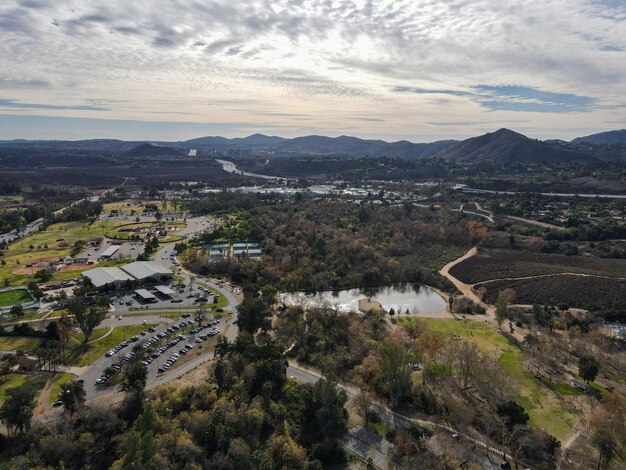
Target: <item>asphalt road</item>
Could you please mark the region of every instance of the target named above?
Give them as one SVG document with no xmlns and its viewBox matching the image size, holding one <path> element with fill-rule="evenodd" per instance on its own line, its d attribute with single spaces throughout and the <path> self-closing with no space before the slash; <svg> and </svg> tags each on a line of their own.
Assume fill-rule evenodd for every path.
<svg viewBox="0 0 626 470">
<path fill-rule="evenodd" d="M 199 335 L 204 334 L 209 330 L 204 330 L 194 335 L 185 333 L 186 340 L 179 343 L 165 352 L 158 358 L 148 365 L 148 374 L 147 387 L 150 388 L 162 385 L 177 378 L 213 357 L 213 350 L 207 350 L 205 354 L 181 366 L 164 373 L 158 373 L 158 369 L 162 363 L 186 344 L 193 344 L 197 347 L 193 340 Z M 128 313 L 143 313 L 139 310 L 130 311 L 128 306 L 119 304 L 119 300 L 113 312 L 100 326 L 105 327 L 110 327 L 148 323 L 147 324 L 159 324 L 155 333 L 149 333 L 144 337 L 140 337 L 139 343 L 165 330 L 172 324 L 179 324 L 183 319 L 175 320 L 159 317 L 158 313 L 146 311 L 146 315 L 124 315 Z M 99 358 L 78 376 L 85 381 L 85 387 L 88 401 L 115 392 L 114 387 L 108 386 L 96 385 L 95 380 L 102 375 L 104 369 L 111 365 L 130 351 L 135 343 L 131 344 L 110 358 L 103 356 Z M 197 277 L 195 282 L 201 282 L 221 293 L 228 300 L 228 306 L 224 309 L 232 313 L 231 319 L 223 319 L 218 326 L 227 339 L 232 343 L 237 338 L 238 332 L 236 322 L 236 308 L 241 299 L 228 283 L 219 283 L 207 278 Z M 187 222 L 187 228 L 179 233 L 188 237 L 192 237 L 202 232 L 213 228 L 212 222 L 204 218 L 189 218 Z M 173 267 L 170 255 L 175 243 L 167 243 L 153 257 L 154 262 L 169 268 Z M 169 311 L 167 307 L 187 307 L 190 312 L 198 307 L 188 298 L 188 303 L 176 304 L 169 302 L 162 302 L 163 312 Z M 180 335 L 176 332 L 155 344 L 165 343 Z M 187 278 L 190 274 L 181 269 L 180 274 Z M 180 294 L 179 298 L 187 295 L 187 287 L 184 294 Z M 156 304 L 150 304 L 149 308 L 155 308 Z"/>
<path fill-rule="evenodd" d="M 376 402 L 371 406 L 382 421 L 398 429 L 409 429 L 412 424 L 421 427 L 433 427 L 445 432 L 458 434 L 463 439 L 465 439 L 478 446 L 483 450 L 496 455 L 496 458 L 502 458 L 506 457 L 509 461 L 514 461 L 513 457 L 505 454 L 498 449 L 489 446 L 485 443 L 456 430 L 443 423 L 414 418 L 400 414 L 389 409 L 382 403 Z M 304 383 L 314 384 L 323 377 L 313 371 L 305 370 L 300 367 L 291 365 L 287 369 L 287 374 L 289 377 Z M 358 393 L 358 389 L 341 384 L 337 386 L 345 391 L 351 401 Z M 523 468 L 529 468 L 527 464 Z"/>
</svg>

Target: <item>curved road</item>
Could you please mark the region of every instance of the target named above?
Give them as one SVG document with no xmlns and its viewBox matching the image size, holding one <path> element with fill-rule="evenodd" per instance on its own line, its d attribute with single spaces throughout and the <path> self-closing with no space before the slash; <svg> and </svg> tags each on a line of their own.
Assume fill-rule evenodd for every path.
<svg viewBox="0 0 626 470">
<path fill-rule="evenodd" d="M 457 430 L 443 423 L 415 418 L 401 414 L 390 409 L 383 403 L 376 401 L 372 406 L 381 420 L 397 429 L 408 429 L 415 425 L 422 427 L 434 427 L 452 434 L 455 433 L 467 440 L 480 447 L 487 452 L 513 462 L 515 461 L 514 457 L 504 452 Z M 287 369 L 287 373 L 291 378 L 306 383 L 313 384 L 326 377 L 313 371 L 303 368 L 295 363 L 290 363 Z M 359 391 L 358 389 L 353 387 L 342 384 L 337 384 L 338 387 L 346 392 L 349 401 L 355 398 Z M 526 464 L 524 468 L 530 468 Z"/>
<path fill-rule="evenodd" d="M 495 308 L 491 305 L 487 304 L 480 299 L 472 289 L 473 285 L 464 283 L 452 275 L 449 272 L 452 267 L 460 263 L 473 256 L 477 253 L 477 247 L 473 247 L 463 255 L 455 260 L 452 261 L 445 265 L 439 272 L 443 276 L 450 280 L 460 292 L 474 302 L 486 309 L 486 315 L 492 318 L 495 318 Z M 473 318 L 475 316 L 469 316 Z"/>
</svg>

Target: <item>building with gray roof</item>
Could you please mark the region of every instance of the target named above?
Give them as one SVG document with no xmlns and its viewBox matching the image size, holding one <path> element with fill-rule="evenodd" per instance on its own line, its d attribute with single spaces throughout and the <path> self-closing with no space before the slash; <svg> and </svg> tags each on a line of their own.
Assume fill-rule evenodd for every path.
<svg viewBox="0 0 626 470">
<path fill-rule="evenodd" d="M 81 274 L 84 279 L 88 279 L 91 284 L 98 289 L 109 287 L 119 287 L 124 283 L 128 281 L 138 283 L 149 281 L 156 281 L 171 277 L 173 273 L 169 269 L 152 262 L 145 262 L 140 261 L 117 267 L 99 267 L 85 271 Z"/>
</svg>

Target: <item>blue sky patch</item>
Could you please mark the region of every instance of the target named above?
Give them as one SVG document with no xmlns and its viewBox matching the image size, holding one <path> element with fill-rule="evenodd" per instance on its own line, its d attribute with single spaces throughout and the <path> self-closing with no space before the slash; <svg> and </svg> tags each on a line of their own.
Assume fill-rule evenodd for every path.
<svg viewBox="0 0 626 470">
<path fill-rule="evenodd" d="M 396 92 L 424 94 L 439 94 L 468 97 L 482 106 L 491 110 L 498 110 L 524 112 L 549 113 L 569 113 L 590 111 L 595 102 L 594 98 L 573 94 L 549 92 L 529 87 L 513 85 L 477 85 L 470 88 L 470 91 L 443 89 L 429 89 L 397 86 L 392 89 Z"/>
<path fill-rule="evenodd" d="M 48 104 L 26 103 L 14 100 L 6 99 L 0 99 L 0 107 L 27 109 L 56 110 L 77 110 L 100 111 L 104 111 L 108 109 L 106 108 L 94 105 L 78 105 L 74 106 L 70 105 L 52 105 Z"/>
<path fill-rule="evenodd" d="M 565 113 L 589 111 L 594 102 L 593 98 L 572 94 L 548 92 L 524 86 L 499 86 L 480 85 L 473 87 L 477 92 L 476 98 L 482 106 L 494 110 L 501 110 L 531 112 L 544 112 Z"/>
<path fill-rule="evenodd" d="M 393 87 L 393 91 L 398 92 L 406 92 L 420 94 L 441 94 L 457 96 L 471 96 L 472 93 L 465 91 L 458 90 L 438 89 L 430 89 L 409 87 L 399 86 Z"/>
</svg>

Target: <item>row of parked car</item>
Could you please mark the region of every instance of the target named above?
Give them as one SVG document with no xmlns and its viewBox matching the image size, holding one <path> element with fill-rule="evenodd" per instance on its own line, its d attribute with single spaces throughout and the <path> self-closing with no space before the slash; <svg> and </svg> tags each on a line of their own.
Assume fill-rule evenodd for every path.
<svg viewBox="0 0 626 470">
<path fill-rule="evenodd" d="M 118 352 L 129 345 L 133 342 L 136 342 L 140 338 L 139 334 L 134 336 L 122 342 L 109 351 L 104 355 L 107 357 L 111 357 Z M 141 335 L 145 335 L 146 333 L 141 331 Z"/>
<path fill-rule="evenodd" d="M 166 360 L 158 370 L 159 373 L 162 373 L 168 370 L 180 357 L 188 352 L 193 348 L 193 344 L 188 344 L 181 348 L 178 353 L 175 353 Z"/>
<path fill-rule="evenodd" d="M 220 319 L 216 319 L 202 326 L 200 326 L 193 328 L 190 332 L 190 333 L 195 334 L 203 330 L 208 328 L 213 327 L 220 323 Z"/>
<path fill-rule="evenodd" d="M 158 372 L 163 373 L 169 369 L 181 356 L 187 354 L 194 347 L 193 344 L 188 343 L 176 353 L 173 354 L 159 367 Z M 193 341 L 196 343 L 200 343 L 212 336 L 220 333 L 219 328 L 214 328 L 206 334 L 200 335 Z M 219 323 L 219 319 L 208 323 L 208 324 L 201 327 L 196 327 L 191 330 L 191 334 L 195 334 L 203 330 L 211 327 Z M 180 335 L 177 339 L 181 341 L 186 338 Z M 165 351 L 163 351 L 155 357 L 157 357 Z M 151 363 L 152 358 L 148 359 Z M 158 350 L 153 356 L 159 352 Z"/>
<path fill-rule="evenodd" d="M 96 385 L 100 385 L 104 384 L 110 380 L 112 376 L 116 373 L 129 361 L 137 354 L 133 350 L 122 357 L 122 358 L 111 365 L 110 368 L 114 371 L 111 373 L 103 373 L 96 381 Z"/>
<path fill-rule="evenodd" d="M 122 358 L 111 365 L 112 373 L 103 373 L 96 381 L 96 385 L 102 385 L 109 381 L 113 375 L 117 372 L 131 359 L 136 356 L 136 352 L 132 351 L 123 356 Z M 149 332 L 155 333 L 156 331 L 155 327 L 150 327 L 149 329 L 122 342 L 106 353 L 106 357 L 110 357 L 129 345 L 139 340 L 141 336 L 145 336 Z M 146 349 L 160 338 L 168 335 L 165 333 L 161 333 L 150 338 L 142 344 L 142 350 Z"/>
<path fill-rule="evenodd" d="M 218 328 L 214 328 L 214 329 L 210 331 L 206 334 L 199 335 L 195 340 L 196 343 L 199 343 L 203 341 L 208 339 L 208 337 L 211 337 L 220 333 L 220 329 Z"/>
<path fill-rule="evenodd" d="M 184 335 L 181 335 L 173 339 L 169 342 L 159 348 L 148 358 L 142 361 L 145 365 L 149 364 L 155 359 L 159 357 L 169 349 L 173 347 L 182 341 L 186 339 Z"/>
<path fill-rule="evenodd" d="M 185 319 L 176 324 L 171 325 L 164 331 L 148 338 L 142 345 L 140 349 L 145 350 L 161 339 L 173 334 L 180 329 L 193 323 L 192 320 Z M 195 327 L 190 331 L 193 335 L 207 329 L 212 328 L 210 331 L 195 338 L 195 343 L 200 343 L 215 335 L 220 333 L 220 329 L 215 326 L 221 321 L 218 318 L 202 326 Z M 96 381 L 97 385 L 105 384 L 124 364 L 136 356 L 136 352 L 129 352 L 122 358 L 111 366 L 113 373 L 103 373 Z M 182 334 L 160 347 L 153 353 L 142 361 L 143 365 L 148 365 L 163 354 L 169 349 L 186 339 Z M 193 344 L 188 343 L 176 353 L 169 357 L 158 370 L 161 373 L 169 369 L 180 357 L 188 352 L 194 347 Z M 106 353 L 107 358 L 112 356 L 130 344 L 140 339 L 140 335 L 146 336 L 146 331 L 142 331 L 139 336 L 138 334 L 121 343 Z M 153 333 L 157 331 L 154 327 L 150 327 L 147 331 Z M 183 317 L 190 317 L 188 314 Z"/>
</svg>

